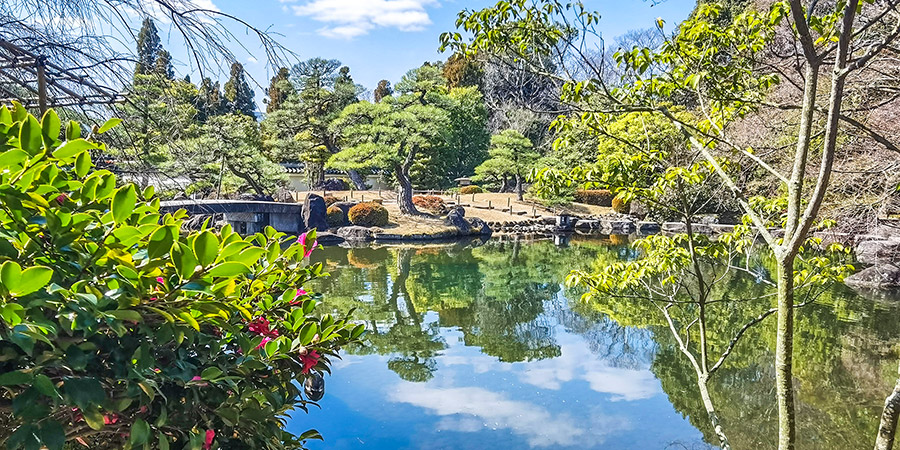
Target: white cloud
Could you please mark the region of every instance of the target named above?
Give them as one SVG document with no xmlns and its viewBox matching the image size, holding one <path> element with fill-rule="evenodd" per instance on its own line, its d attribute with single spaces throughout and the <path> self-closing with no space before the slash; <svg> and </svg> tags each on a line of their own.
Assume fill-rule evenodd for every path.
<svg viewBox="0 0 900 450">
<path fill-rule="evenodd" d="M 608 434 L 630 428 L 630 424 L 625 419 L 594 414 L 586 421 L 584 417 L 577 420 L 567 414 L 554 415 L 543 407 L 527 402 L 511 400 L 504 395 L 476 387 L 439 388 L 420 383 L 403 382 L 395 387 L 387 396 L 390 401 L 409 404 L 429 410 L 434 415 L 445 416 L 437 423 L 437 428 L 461 432 L 476 432 L 486 429 L 507 429 L 517 435 L 525 437 L 531 447 L 552 447 L 582 445 L 599 445 Z M 586 428 L 575 424 L 585 424 Z"/>
<path fill-rule="evenodd" d="M 312 0 L 302 5 L 292 6 L 293 11 L 300 16 L 306 16 L 328 25 L 317 31 L 324 36 L 347 39 L 351 39 L 368 33 L 377 27 L 392 28 L 407 32 L 420 31 L 432 23 L 425 7 L 438 5 L 438 0 Z M 285 2 L 291 0 L 279 0 Z"/>
<path fill-rule="evenodd" d="M 251 56 L 247 58 L 247 62 L 253 64 L 258 62 L 258 61 L 255 57 Z"/>
</svg>

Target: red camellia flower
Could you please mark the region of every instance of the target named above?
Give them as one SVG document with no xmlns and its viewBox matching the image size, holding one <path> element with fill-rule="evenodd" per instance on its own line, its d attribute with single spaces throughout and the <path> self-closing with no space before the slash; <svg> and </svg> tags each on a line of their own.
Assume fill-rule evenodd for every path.
<svg viewBox="0 0 900 450">
<path fill-rule="evenodd" d="M 203 450 L 210 450 L 210 449 L 215 438 L 215 431 L 213 430 L 206 430 L 205 439 L 203 448 L 205 449 Z"/>
<path fill-rule="evenodd" d="M 272 338 L 280 336 L 278 330 L 274 329 L 270 329 L 270 323 L 267 319 L 263 317 L 258 318 L 253 320 L 248 327 L 250 331 L 259 335 L 266 336 Z"/>
<path fill-rule="evenodd" d="M 307 233 L 303 233 L 298 239 L 298 243 L 303 247 L 304 257 L 309 257 L 318 245 L 318 240 L 314 241 L 311 246 L 307 247 L 306 243 L 307 237 Z"/>
<path fill-rule="evenodd" d="M 303 365 L 302 373 L 307 374 L 312 367 L 316 366 L 321 356 L 314 350 L 310 350 L 305 354 L 300 354 L 300 360 Z"/>
</svg>

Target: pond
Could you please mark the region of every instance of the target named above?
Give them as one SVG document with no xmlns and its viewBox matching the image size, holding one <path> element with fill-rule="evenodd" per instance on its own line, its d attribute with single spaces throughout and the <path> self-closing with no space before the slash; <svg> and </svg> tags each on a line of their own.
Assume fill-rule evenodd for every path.
<svg viewBox="0 0 900 450">
<path fill-rule="evenodd" d="M 314 255 L 332 275 L 315 286 L 329 309 L 344 312 L 356 307 L 355 317 L 367 325 L 366 345 L 346 349 L 327 380 L 322 408 L 294 414 L 287 427 L 296 433 L 314 427 L 326 440 L 311 442 L 310 449 L 457 449 L 506 448 L 691 449 L 714 448 L 715 439 L 698 396 L 694 374 L 668 334 L 645 305 L 607 306 L 580 302 L 580 292 L 563 286 L 570 269 L 595 269 L 613 261 L 633 257 L 633 251 L 620 239 L 575 240 L 563 249 L 547 241 L 489 241 L 482 245 L 361 248 L 327 248 Z M 897 360 L 892 348 L 900 337 L 900 307 L 891 301 L 863 299 L 842 286 L 829 291 L 797 313 L 795 352 L 799 448 L 867 448 L 873 443 L 881 406 L 896 377 Z M 773 362 L 774 318 L 748 333 L 711 383 L 713 399 L 734 448 L 775 448 L 776 437 Z M 730 310 L 714 339 L 728 340 L 735 328 L 767 306 L 743 304 Z M 737 293 L 757 289 L 754 279 L 732 279 L 722 289 Z"/>
</svg>

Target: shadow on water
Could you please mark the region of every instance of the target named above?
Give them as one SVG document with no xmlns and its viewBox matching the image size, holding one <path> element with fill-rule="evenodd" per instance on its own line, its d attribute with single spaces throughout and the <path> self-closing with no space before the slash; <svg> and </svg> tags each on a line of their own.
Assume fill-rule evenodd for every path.
<svg viewBox="0 0 900 450">
<path fill-rule="evenodd" d="M 575 236 L 562 248 L 549 241 L 492 240 L 480 245 L 329 248 L 315 255 L 332 275 L 317 285 L 327 308 L 344 312 L 356 307 L 356 317 L 368 327 L 365 345 L 346 349 L 345 360 L 337 366 L 321 411 L 298 419 L 324 433 L 327 448 L 447 448 L 482 448 L 489 446 L 576 448 L 706 448 L 716 442 L 697 392 L 694 375 L 649 306 L 636 303 L 581 303 L 579 290 L 564 288 L 565 275 L 573 269 L 597 270 L 612 262 L 636 257 L 622 237 L 598 240 Z M 890 301 L 874 302 L 837 287 L 797 314 L 795 353 L 799 448 L 867 448 L 874 437 L 883 398 L 890 389 L 896 370 L 896 356 L 892 349 L 900 334 L 900 307 Z M 734 448 L 773 448 L 775 441 L 773 346 L 774 320 L 749 331 L 710 387 Z M 738 327 L 764 306 L 736 300 L 711 327 L 713 345 L 725 345 Z M 759 289 L 759 280 L 746 277 L 724 280 L 720 290 L 736 294 Z"/>
</svg>

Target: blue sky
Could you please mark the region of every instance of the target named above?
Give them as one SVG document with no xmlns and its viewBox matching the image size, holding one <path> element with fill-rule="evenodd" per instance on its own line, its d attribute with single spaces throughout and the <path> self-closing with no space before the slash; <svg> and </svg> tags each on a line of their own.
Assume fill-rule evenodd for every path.
<svg viewBox="0 0 900 450">
<path fill-rule="evenodd" d="M 339 60 L 350 67 L 355 80 L 370 90 L 383 78 L 395 83 L 408 70 L 428 60 L 444 59 L 448 56 L 437 53 L 438 39 L 441 32 L 454 30 L 457 13 L 463 9 L 483 8 L 494 4 L 496 0 L 212 0 L 215 8 L 242 18 L 255 26 L 280 34 L 279 42 L 299 55 L 301 59 L 320 57 Z M 584 0 L 587 7 L 600 12 L 602 18 L 598 28 L 606 39 L 610 40 L 630 30 L 652 27 L 657 16 L 666 20 L 668 28 L 686 18 L 696 3 L 691 0 L 668 0 L 658 4 L 640 0 Z M 257 83 L 266 85 L 272 73 L 260 53 L 255 53 L 258 45 L 248 36 L 244 43 L 250 51 L 235 52 Z M 261 89 L 255 88 L 258 101 L 262 99 Z M 176 67 L 176 71 L 185 72 L 187 67 Z M 175 48 L 172 53 L 177 56 L 182 52 Z M 173 38 L 173 45 L 181 42 Z M 208 5 L 210 0 L 199 0 Z"/>
</svg>

